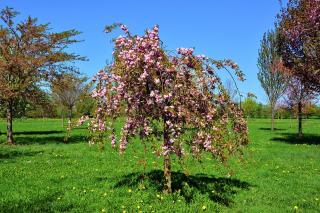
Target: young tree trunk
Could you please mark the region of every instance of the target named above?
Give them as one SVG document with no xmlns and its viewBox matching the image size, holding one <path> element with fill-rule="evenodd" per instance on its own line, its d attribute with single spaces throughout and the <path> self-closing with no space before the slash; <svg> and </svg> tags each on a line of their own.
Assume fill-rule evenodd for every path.
<svg viewBox="0 0 320 213">
<path fill-rule="evenodd" d="M 274 121 L 275 113 L 274 104 L 271 104 L 271 131 L 274 131 Z"/>
<path fill-rule="evenodd" d="M 164 192 L 170 194 L 168 193 L 172 193 L 172 189 L 171 184 L 172 186 L 171 173 L 171 161 L 170 156 L 169 154 L 164 156 L 164 171 L 165 181 L 165 185 Z"/>
<path fill-rule="evenodd" d="M 14 144 L 13 135 L 13 129 L 12 125 L 13 117 L 13 101 L 11 98 L 8 102 L 7 111 L 7 143 L 10 144 Z"/>
<path fill-rule="evenodd" d="M 164 155 L 164 174 L 165 180 L 164 189 L 164 193 L 172 193 L 172 189 L 171 184 L 172 186 L 171 173 L 171 162 L 170 153 L 168 153 Z M 170 143 L 169 141 L 170 139 L 167 130 L 166 123 L 164 122 L 164 130 L 163 137 L 164 141 L 164 146 L 168 145 Z M 163 120 L 166 121 L 165 119 Z"/>
<path fill-rule="evenodd" d="M 68 117 L 68 128 L 71 129 L 72 115 L 72 108 L 73 107 L 69 108 Z"/>
<path fill-rule="evenodd" d="M 301 101 L 299 101 L 298 106 L 298 136 L 301 137 L 303 136 L 302 129 L 302 105 Z"/>
</svg>

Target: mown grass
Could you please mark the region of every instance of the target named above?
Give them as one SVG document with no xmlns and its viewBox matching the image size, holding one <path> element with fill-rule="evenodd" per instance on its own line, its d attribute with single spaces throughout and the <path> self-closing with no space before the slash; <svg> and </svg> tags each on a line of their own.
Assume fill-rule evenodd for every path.
<svg viewBox="0 0 320 213">
<path fill-rule="evenodd" d="M 320 120 L 308 120 L 304 122 L 305 137 L 301 140 L 295 137 L 296 126 L 295 121 L 290 129 L 290 120 L 277 120 L 277 130 L 272 133 L 269 129 L 269 120 L 249 120 L 249 126 L 251 143 L 245 150 L 243 159 L 231 159 L 227 167 L 221 165 L 205 156 L 201 164 L 190 158 L 185 161 L 187 169 L 175 161 L 173 167 L 173 187 L 175 191 L 172 195 L 162 195 L 162 160 L 149 153 L 145 155 L 142 147 L 137 141 L 129 146 L 126 154 L 120 155 L 107 144 L 104 150 L 100 150 L 95 146 L 89 146 L 86 137 L 87 132 L 85 128 L 81 128 L 74 130 L 68 142 L 64 143 L 65 131 L 61 126 L 61 120 L 28 120 L 16 120 L 14 124 L 17 145 L 9 146 L 4 144 L 0 144 L 0 212 L 58 212 L 62 211 L 79 212 L 153 212 L 198 212 L 202 211 L 213 212 L 290 212 L 294 211 L 311 212 L 317 212 L 320 208 Z M 0 126 L 1 133 L 0 141 L 5 143 L 5 122 L 1 121 Z"/>
</svg>

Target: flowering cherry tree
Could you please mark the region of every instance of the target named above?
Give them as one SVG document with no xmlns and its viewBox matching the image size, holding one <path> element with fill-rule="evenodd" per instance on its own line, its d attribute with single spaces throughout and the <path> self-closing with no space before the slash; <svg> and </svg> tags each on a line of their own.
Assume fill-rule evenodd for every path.
<svg viewBox="0 0 320 213">
<path fill-rule="evenodd" d="M 241 109 L 231 101 L 217 74 L 218 70 L 228 71 L 228 67 L 234 70 L 239 80 L 244 80 L 244 76 L 236 64 L 230 60 L 214 60 L 201 55 L 195 56 L 193 48 L 177 48 L 177 55 L 169 55 L 162 47 L 158 32 L 158 26 L 146 31 L 143 36 L 133 36 L 125 25 L 116 24 L 106 28 L 108 32 L 119 25 L 126 35 L 121 36 L 114 40 L 115 46 L 113 54 L 114 62 L 105 70 L 101 70 L 93 79 L 97 85 L 92 95 L 97 101 L 97 108 L 95 117 L 90 124 L 91 131 L 97 135 L 92 142 L 96 142 L 103 139 L 102 135 L 108 134 L 113 147 L 118 147 L 121 153 L 125 151 L 132 138 L 138 135 L 142 141 L 153 143 L 154 153 L 164 158 L 165 192 L 171 193 L 171 155 L 182 157 L 190 153 L 197 158 L 203 152 L 209 152 L 214 157 L 224 160 L 248 143 L 247 132 L 247 126 Z M 121 135 L 119 139 L 115 136 L 114 121 L 120 117 L 126 117 L 125 122 L 121 130 Z M 80 123 L 84 122 L 85 118 L 81 118 Z"/>
<path fill-rule="evenodd" d="M 283 8 L 278 17 L 279 33 L 279 37 L 278 41 L 279 45 L 279 51 L 286 67 L 290 69 L 293 75 L 300 79 L 304 84 L 308 84 L 309 87 L 319 93 L 320 91 L 320 33 L 320 0 L 289 0 L 286 8 Z"/>
</svg>

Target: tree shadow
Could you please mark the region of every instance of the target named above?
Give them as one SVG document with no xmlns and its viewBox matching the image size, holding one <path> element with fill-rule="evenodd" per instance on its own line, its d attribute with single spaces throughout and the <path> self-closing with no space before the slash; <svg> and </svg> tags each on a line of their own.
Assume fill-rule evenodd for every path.
<svg viewBox="0 0 320 213">
<path fill-rule="evenodd" d="M 264 130 L 271 131 L 271 128 L 270 128 L 263 127 L 259 128 L 259 130 Z M 274 131 L 282 131 L 287 129 L 279 128 L 274 128 Z"/>
<path fill-rule="evenodd" d="M 186 202 L 189 203 L 193 200 L 194 196 L 198 193 L 209 196 L 210 200 L 226 206 L 228 206 L 233 203 L 232 197 L 242 189 L 247 190 L 252 186 L 248 183 L 237 179 L 229 178 L 218 178 L 211 176 L 207 176 L 203 174 L 191 175 L 187 175 L 181 172 L 172 172 L 172 191 L 178 193 L 185 198 Z M 116 188 L 124 186 L 135 187 L 142 183 L 146 184 L 150 187 L 154 188 L 159 192 L 163 191 L 164 186 L 164 182 L 163 171 L 159 170 L 153 170 L 149 172 L 144 174 L 138 173 L 132 173 L 117 179 L 117 182 L 114 187 Z"/>
<path fill-rule="evenodd" d="M 10 150 L 1 150 L 0 153 L 0 161 L 2 160 L 6 160 L 20 157 L 29 156 L 33 156 L 37 154 L 42 153 L 42 151 L 26 151 Z"/>
<path fill-rule="evenodd" d="M 312 134 L 305 134 L 301 137 L 298 136 L 298 134 L 292 133 L 285 133 L 281 134 L 281 137 L 275 137 L 270 140 L 278 142 L 284 142 L 290 144 L 300 144 L 315 145 L 319 145 L 320 143 L 320 135 Z"/>
<path fill-rule="evenodd" d="M 58 134 L 65 133 L 65 131 L 58 131 L 55 130 L 51 131 L 26 131 L 14 132 L 14 135 L 43 135 L 54 134 Z M 8 133 L 4 132 L 0 132 L 0 136 L 2 134 L 4 135 Z"/>
<path fill-rule="evenodd" d="M 57 197 L 63 193 L 56 192 L 55 193 L 44 195 L 46 196 L 40 196 L 35 199 L 12 200 L 7 200 L 1 203 L 0 202 L 0 206 L 1 212 L 68 212 L 75 208 L 79 207 L 74 204 L 70 203 L 62 203 L 58 205 L 55 201 L 57 200 Z"/>
<path fill-rule="evenodd" d="M 87 139 L 87 137 L 83 135 L 70 136 L 66 141 L 66 139 L 64 135 L 58 136 L 54 136 L 50 135 L 52 136 L 20 136 L 14 137 L 14 139 L 17 145 L 25 145 L 38 144 L 42 145 L 51 144 L 71 144 L 85 142 Z"/>
</svg>

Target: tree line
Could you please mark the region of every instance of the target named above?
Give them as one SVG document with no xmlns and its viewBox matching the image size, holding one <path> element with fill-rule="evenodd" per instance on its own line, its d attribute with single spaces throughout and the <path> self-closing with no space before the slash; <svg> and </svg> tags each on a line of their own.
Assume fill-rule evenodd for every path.
<svg viewBox="0 0 320 213">
<path fill-rule="evenodd" d="M 244 115 L 248 118 L 260 118 L 271 119 L 272 115 L 271 110 L 272 112 L 271 106 L 272 105 L 268 104 L 259 103 L 255 98 L 251 97 L 246 97 L 242 104 L 242 107 L 244 111 Z M 274 110 L 273 118 L 276 119 L 297 119 L 298 117 L 298 112 L 296 107 L 291 107 L 284 102 L 279 102 L 275 108 L 274 106 L 273 112 Z M 320 118 L 320 106 L 311 102 L 310 103 L 306 103 L 303 108 L 302 114 L 303 118 L 307 119 L 312 118 L 316 119 Z"/>
<path fill-rule="evenodd" d="M 300 138 L 303 135 L 302 124 L 304 112 L 310 110 L 310 106 L 314 106 L 318 100 L 320 89 L 320 33 L 320 5 L 318 0 L 289 0 L 287 6 L 282 8 L 277 17 L 274 29 L 267 31 L 263 36 L 260 46 L 257 64 L 259 69 L 258 78 L 268 98 L 269 102 L 271 117 L 271 129 L 274 130 L 274 121 L 276 109 L 281 104 L 282 108 L 289 109 L 295 113 L 298 119 L 298 134 Z"/>
</svg>

